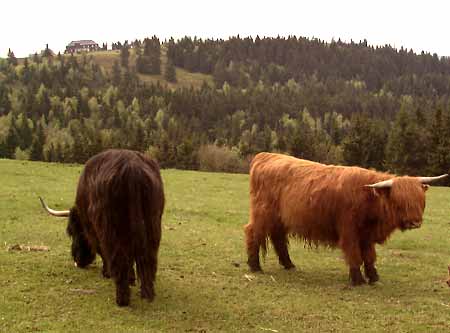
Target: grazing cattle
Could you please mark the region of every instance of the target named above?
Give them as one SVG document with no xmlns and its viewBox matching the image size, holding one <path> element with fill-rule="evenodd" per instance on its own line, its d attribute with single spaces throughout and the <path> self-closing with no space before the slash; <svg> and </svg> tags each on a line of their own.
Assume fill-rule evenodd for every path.
<svg viewBox="0 0 450 333">
<path fill-rule="evenodd" d="M 157 257 L 161 236 L 161 220 L 165 201 L 162 182 L 158 164 L 141 153 L 127 150 L 109 150 L 96 155 L 88 160 L 79 180 L 74 207 L 69 211 L 56 211 L 49 208 L 41 201 L 45 209 L 52 215 L 69 217 L 67 232 L 72 240 L 71 252 L 76 265 L 82 268 L 92 263 L 98 252 L 103 262 L 103 275 L 114 279 L 116 287 L 116 303 L 120 306 L 129 305 L 130 293 L 129 284 L 134 284 L 135 278 L 133 265 L 136 263 L 137 274 L 140 281 L 141 298 L 154 299 L 154 281 L 157 268 Z"/>
<path fill-rule="evenodd" d="M 352 285 L 358 285 L 366 282 L 359 268 L 363 263 L 365 275 L 371 284 L 379 279 L 375 266 L 376 255 L 375 244 L 383 244 L 395 229 L 406 230 L 420 227 L 425 206 L 426 183 L 447 176 L 431 177 L 401 177 L 356 167 L 326 165 L 279 154 L 260 153 L 252 160 L 250 172 L 250 219 L 245 229 L 249 268 L 253 271 L 261 271 L 259 255 L 260 247 L 265 254 L 269 237 L 282 265 L 287 269 L 295 267 L 289 256 L 287 235 L 297 236 L 310 244 L 321 244 L 342 248 L 348 267 Z"/>
</svg>

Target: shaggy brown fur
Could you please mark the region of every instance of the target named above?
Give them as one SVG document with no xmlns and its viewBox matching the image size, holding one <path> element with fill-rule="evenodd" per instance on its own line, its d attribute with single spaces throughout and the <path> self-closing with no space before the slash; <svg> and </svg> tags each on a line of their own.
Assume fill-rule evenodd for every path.
<svg viewBox="0 0 450 333">
<path fill-rule="evenodd" d="M 267 239 L 270 238 L 281 264 L 287 269 L 295 267 L 291 261 L 288 251 L 288 234 L 299 237 L 310 243 L 342 248 L 348 266 L 352 284 L 357 285 L 365 283 L 359 267 L 364 264 L 365 275 L 372 284 L 379 279 L 375 266 L 376 255 L 375 244 L 383 244 L 395 229 L 405 230 L 419 227 L 422 222 L 422 217 L 425 206 L 425 187 L 414 177 L 400 177 L 356 167 L 325 165 L 280 154 L 260 153 L 252 161 L 250 173 L 250 221 L 245 227 L 246 241 L 249 267 L 253 271 L 261 271 L 259 256 L 260 247 L 265 252 Z M 364 186 L 393 178 L 392 188 L 375 189 Z"/>
<path fill-rule="evenodd" d="M 96 253 L 101 255 L 103 262 L 103 273 L 105 277 L 112 277 L 116 285 L 116 301 L 119 306 L 129 305 L 130 292 L 129 284 L 133 284 L 135 279 L 133 266 L 136 262 L 137 273 L 141 284 L 141 296 L 150 300 L 154 299 L 154 289 L 153 284 L 157 268 L 157 257 L 161 236 L 161 219 L 165 203 L 162 181 L 157 163 L 139 152 L 124 150 L 108 150 L 93 157 L 87 162 L 79 180 L 75 205 L 71 210 L 67 230 L 72 239 L 72 255 L 78 267 L 85 267 L 95 259 Z"/>
</svg>

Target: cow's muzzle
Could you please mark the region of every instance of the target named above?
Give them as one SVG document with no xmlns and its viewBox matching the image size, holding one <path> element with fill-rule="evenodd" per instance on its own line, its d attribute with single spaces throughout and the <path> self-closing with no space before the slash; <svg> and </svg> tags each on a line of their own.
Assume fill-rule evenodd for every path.
<svg viewBox="0 0 450 333">
<path fill-rule="evenodd" d="M 416 229 L 421 227 L 422 223 L 422 221 L 410 221 L 406 223 L 406 228 L 409 229 Z"/>
</svg>

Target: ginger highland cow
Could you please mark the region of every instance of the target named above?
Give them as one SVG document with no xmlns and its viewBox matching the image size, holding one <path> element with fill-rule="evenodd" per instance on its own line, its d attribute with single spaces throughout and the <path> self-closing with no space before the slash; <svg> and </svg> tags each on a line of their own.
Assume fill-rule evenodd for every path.
<svg viewBox="0 0 450 333">
<path fill-rule="evenodd" d="M 359 285 L 366 282 L 359 268 L 363 265 L 365 276 L 371 284 L 380 280 L 375 266 L 376 257 L 375 244 L 383 244 L 396 229 L 407 230 L 421 227 L 425 204 L 426 183 L 445 177 L 446 175 L 435 177 L 401 177 L 356 167 L 326 165 L 279 154 L 260 153 L 253 159 L 250 169 L 250 221 L 245 227 L 248 264 L 252 271 L 261 271 L 259 252 L 261 248 L 266 253 L 267 240 L 270 239 L 282 265 L 287 269 L 295 267 L 290 258 L 288 251 L 288 235 L 293 235 L 313 244 L 321 244 L 341 248 L 349 268 L 349 275 L 352 285 Z"/>
</svg>

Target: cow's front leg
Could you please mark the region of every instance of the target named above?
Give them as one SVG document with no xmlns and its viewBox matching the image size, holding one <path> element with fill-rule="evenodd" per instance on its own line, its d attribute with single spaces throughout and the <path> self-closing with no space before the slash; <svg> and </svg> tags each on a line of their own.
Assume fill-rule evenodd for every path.
<svg viewBox="0 0 450 333">
<path fill-rule="evenodd" d="M 379 276 L 375 267 L 376 256 L 375 245 L 374 243 L 363 243 L 361 247 L 361 250 L 364 263 L 364 269 L 365 275 L 368 279 L 370 284 L 372 284 L 378 281 L 379 280 Z"/>
<path fill-rule="evenodd" d="M 256 236 L 255 233 L 253 224 L 250 223 L 245 226 L 246 243 L 247 247 L 248 260 L 247 262 L 249 267 L 252 272 L 258 272 L 262 271 L 260 263 L 259 253 L 261 242 Z"/>
<path fill-rule="evenodd" d="M 349 274 L 352 286 L 355 286 L 367 283 L 361 273 L 360 267 L 363 262 L 358 238 L 351 234 L 345 235 L 347 237 L 340 239 L 340 246 L 344 253 L 346 261 L 349 266 Z"/>
<path fill-rule="evenodd" d="M 104 278 L 111 278 L 110 268 L 108 262 L 103 254 L 103 251 L 99 248 L 98 247 L 97 251 L 100 256 L 102 260 L 103 265 L 102 268 L 102 274 Z"/>
</svg>

